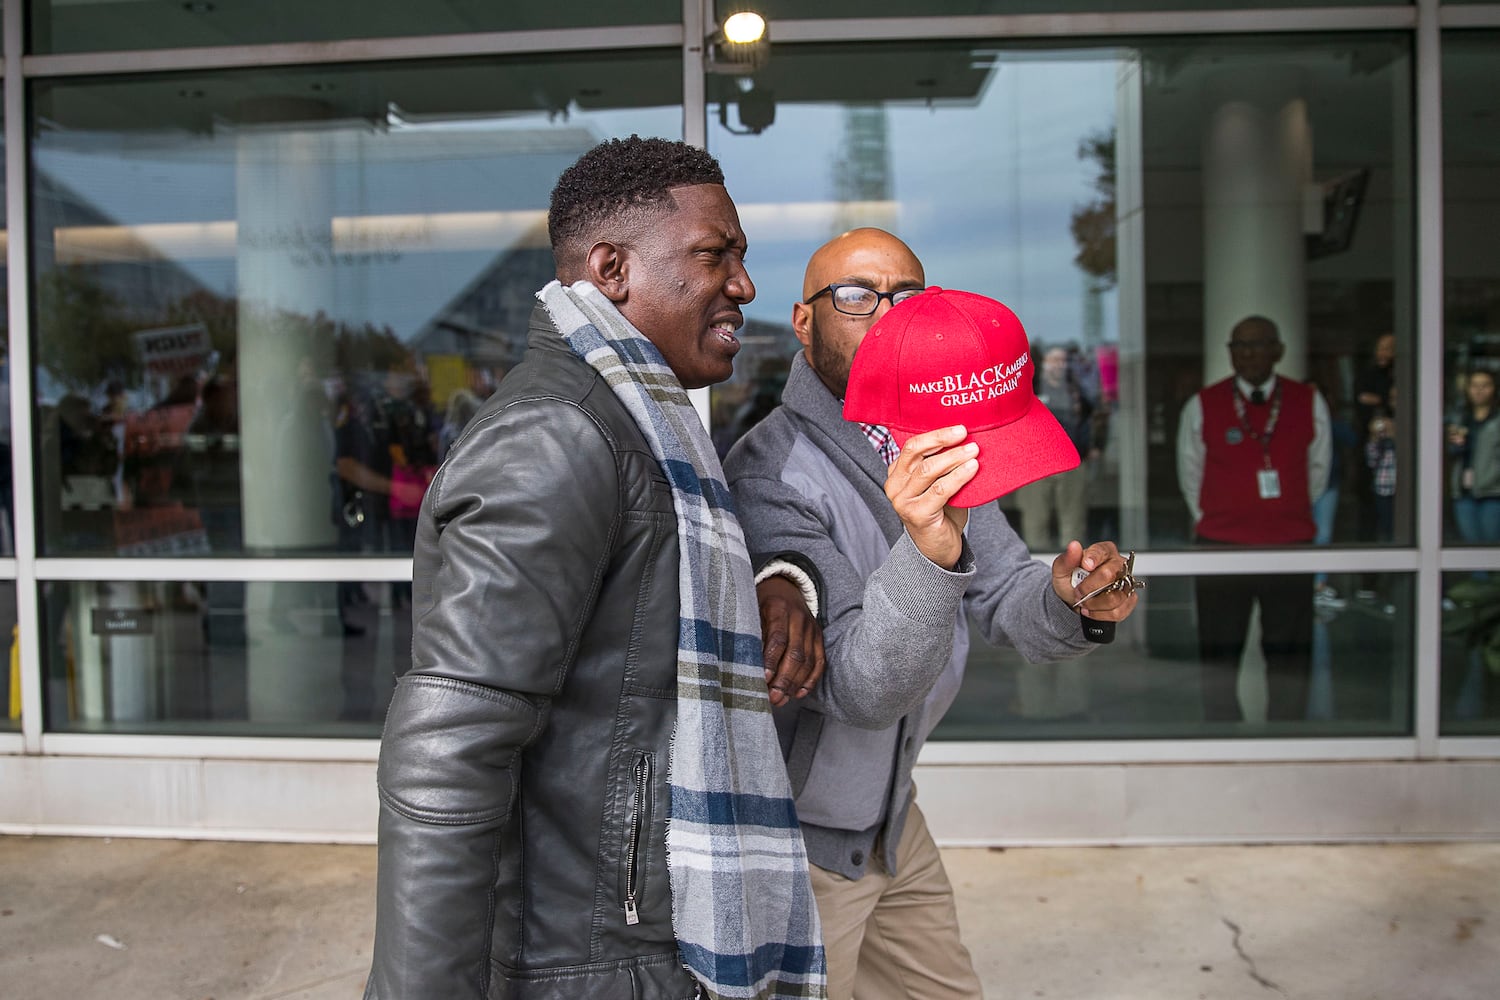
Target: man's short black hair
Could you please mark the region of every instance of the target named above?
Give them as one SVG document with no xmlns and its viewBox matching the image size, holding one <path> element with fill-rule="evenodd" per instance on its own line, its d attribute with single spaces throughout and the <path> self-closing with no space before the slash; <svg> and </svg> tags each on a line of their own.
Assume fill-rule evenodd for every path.
<svg viewBox="0 0 1500 1000">
<path fill-rule="evenodd" d="M 551 195 L 548 222 L 550 242 L 555 253 L 582 236 L 589 227 L 631 208 L 660 205 L 668 201 L 669 188 L 724 183 L 723 173 L 716 159 L 705 151 L 684 142 L 633 135 L 628 138 L 606 140 L 590 150 L 562 173 Z"/>
</svg>

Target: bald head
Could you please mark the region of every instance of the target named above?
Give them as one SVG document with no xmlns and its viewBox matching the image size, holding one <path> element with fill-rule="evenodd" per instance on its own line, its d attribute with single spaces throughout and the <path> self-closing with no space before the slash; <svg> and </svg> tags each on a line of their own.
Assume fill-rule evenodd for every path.
<svg viewBox="0 0 1500 1000">
<path fill-rule="evenodd" d="M 925 275 L 919 259 L 903 241 L 882 229 L 860 228 L 841 234 L 821 246 L 812 255 L 805 271 L 802 300 L 793 307 L 793 329 L 803 346 L 810 365 L 836 398 L 843 398 L 854 353 L 865 333 L 891 306 L 889 299 L 881 299 L 872 315 L 852 316 L 835 310 L 831 294 L 821 294 L 831 284 L 854 284 L 885 293 L 925 287 Z"/>
<path fill-rule="evenodd" d="M 919 288 L 924 280 L 922 265 L 910 248 L 893 234 L 880 229 L 867 227 L 851 230 L 833 238 L 816 250 L 810 258 L 805 272 L 802 299 L 807 299 L 830 283 L 851 283 L 862 284 L 880 291 L 891 290 L 879 286 L 874 279 L 883 272 L 901 271 L 914 276 Z"/>
</svg>

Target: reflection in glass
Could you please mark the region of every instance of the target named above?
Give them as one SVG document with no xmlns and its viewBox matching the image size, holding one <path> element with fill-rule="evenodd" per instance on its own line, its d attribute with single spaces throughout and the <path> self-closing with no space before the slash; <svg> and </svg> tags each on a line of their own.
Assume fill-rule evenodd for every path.
<svg viewBox="0 0 1500 1000">
<path fill-rule="evenodd" d="M 411 620 L 407 584 L 225 581 L 181 582 L 50 582 L 43 586 L 46 722 L 50 731 L 217 735 L 377 736 L 397 676 L 409 667 Z"/>
<path fill-rule="evenodd" d="M 1395 372 L 1411 371 L 1411 67 L 1405 35 L 1361 35 L 1172 40 L 1106 46 L 995 42 L 781 47 L 750 83 L 709 77 L 709 149 L 720 157 L 753 247 L 749 263 L 759 296 L 746 308 L 750 334 L 731 381 L 713 389 L 711 406 L 721 448 L 775 401 L 796 343 L 787 321 L 810 253 L 831 236 L 859 225 L 891 229 L 918 253 L 929 283 L 987 294 L 1011 305 L 1025 325 L 1037 358 L 1056 346 L 1068 350 L 1107 437 L 1086 466 L 1085 532 L 1155 548 L 1193 546 L 1192 526 L 1178 479 L 1175 445 L 1184 402 L 1231 371 L 1226 343 L 1235 324 L 1251 314 L 1272 317 L 1286 346 L 1278 374 L 1317 385 L 1336 422 L 1354 433 L 1340 437 L 1328 544 L 1412 544 L 1412 483 L 1398 475 L 1392 494 L 1377 493 L 1366 455 L 1370 421 L 1355 400 L 1382 336 L 1394 332 Z M 1409 421 L 1392 420 L 1394 454 L 1400 465 L 1412 444 Z M 1412 380 L 1402 374 L 1385 400 L 1405 413 Z"/>
<path fill-rule="evenodd" d="M 680 130 L 680 59 L 675 52 L 599 58 L 241 72 L 133 79 L 47 81 L 36 84 L 33 158 L 37 321 L 35 357 L 40 527 L 44 555 L 134 556 L 410 554 L 417 506 L 446 447 L 524 349 L 534 292 L 553 276 L 544 213 L 557 174 L 601 138 L 633 132 L 672 136 Z"/>
<path fill-rule="evenodd" d="M 495 3 L 488 0 L 442 0 L 415 4 L 404 0 L 321 0 L 315 4 L 294 0 L 257 0 L 247 3 L 222 0 L 32 0 L 29 13 L 31 52 L 54 53 L 323 41 L 401 36 L 670 23 L 681 21 L 680 0 L 643 0 L 627 4 L 601 4 L 576 0 L 554 0 L 548 3 Z"/>
<path fill-rule="evenodd" d="M 1263 577 L 1152 577 L 1141 611 L 1119 628 L 1114 645 L 1081 659 L 1059 664 L 1028 665 L 1014 651 L 989 647 L 975 634 L 962 692 L 935 733 L 935 739 L 972 740 L 1300 737 L 1311 736 L 1397 736 L 1411 733 L 1411 671 L 1414 625 L 1412 576 L 1382 575 L 1377 584 L 1384 598 L 1307 602 L 1306 626 L 1296 638 L 1284 637 L 1281 649 L 1266 650 L 1287 627 L 1269 630 L 1259 609 L 1245 617 L 1240 658 L 1207 663 L 1201 654 L 1204 641 L 1227 633 L 1229 623 L 1207 621 L 1194 592 L 1209 579 L 1247 587 Z M 1300 597 L 1311 592 L 1311 576 L 1290 578 Z M 1353 579 L 1334 572 L 1330 578 L 1338 589 L 1353 589 Z M 1277 677 L 1277 661 L 1290 672 Z"/>
<path fill-rule="evenodd" d="M 0 670 L 0 731 L 16 731 L 20 730 L 21 704 L 19 649 L 19 637 L 16 606 L 16 586 L 14 582 L 0 580 L 0 635 L 6 638 L 5 648 L 8 653 L 5 659 L 5 667 Z"/>
<path fill-rule="evenodd" d="M 1447 394 L 1444 398 L 1448 504 L 1445 513 L 1445 537 L 1449 543 L 1490 546 L 1500 543 L 1500 422 L 1495 415 L 1495 385 L 1500 376 L 1500 264 L 1494 252 L 1494 237 L 1500 218 L 1493 192 L 1500 177 L 1500 152 L 1494 143 L 1495 95 L 1500 92 L 1500 32 L 1445 32 L 1443 39 L 1443 77 L 1444 315 Z"/>
<path fill-rule="evenodd" d="M 1441 731 L 1443 735 L 1500 735 L 1500 568 L 1493 572 L 1485 571 L 1445 574 L 1443 583 L 1442 618 Z"/>
</svg>

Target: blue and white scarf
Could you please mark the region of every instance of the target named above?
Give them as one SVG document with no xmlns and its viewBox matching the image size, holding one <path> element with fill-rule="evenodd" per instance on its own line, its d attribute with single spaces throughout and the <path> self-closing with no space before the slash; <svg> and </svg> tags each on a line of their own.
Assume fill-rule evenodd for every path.
<svg viewBox="0 0 1500 1000">
<path fill-rule="evenodd" d="M 678 526 L 680 604 L 676 726 L 669 765 L 670 805 L 667 842 L 673 925 L 682 961 L 713 1000 L 826 998 L 825 960 L 806 856 L 766 694 L 759 612 L 747 548 L 716 452 L 688 395 L 657 349 L 588 281 L 565 286 L 554 280 L 537 294 L 573 352 L 599 372 L 637 423 L 671 484 Z"/>
</svg>

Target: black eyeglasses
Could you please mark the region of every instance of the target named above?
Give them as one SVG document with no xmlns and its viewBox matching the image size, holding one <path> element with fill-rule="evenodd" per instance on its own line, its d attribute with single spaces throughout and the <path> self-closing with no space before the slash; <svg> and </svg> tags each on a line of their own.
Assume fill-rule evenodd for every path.
<svg viewBox="0 0 1500 1000">
<path fill-rule="evenodd" d="M 882 299 L 887 299 L 894 306 L 922 292 L 922 288 L 909 288 L 888 292 L 880 292 L 862 285 L 837 283 L 831 283 L 804 300 L 804 304 L 810 304 L 824 294 L 831 294 L 831 301 L 836 311 L 853 316 L 866 316 L 874 313 Z"/>
<path fill-rule="evenodd" d="M 1231 341 L 1227 343 L 1227 347 L 1233 352 L 1245 353 L 1262 350 L 1269 350 L 1279 343 L 1279 340 L 1269 339 L 1255 339 L 1257 340 Z"/>
</svg>

